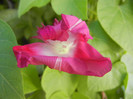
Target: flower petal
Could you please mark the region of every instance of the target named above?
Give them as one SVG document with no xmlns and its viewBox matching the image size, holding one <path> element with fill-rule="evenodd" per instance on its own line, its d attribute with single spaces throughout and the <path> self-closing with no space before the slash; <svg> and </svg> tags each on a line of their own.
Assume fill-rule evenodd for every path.
<svg viewBox="0 0 133 99">
<path fill-rule="evenodd" d="M 77 51 L 75 52 L 75 56 L 78 60 L 77 62 L 74 62 L 80 64 L 81 62 L 80 63 L 79 58 L 83 63 L 80 65 L 83 67 L 87 68 L 86 69 L 86 73 L 89 72 L 87 73 L 92 73 L 92 75 L 97 76 L 102 76 L 111 70 L 112 66 L 111 60 L 108 58 L 103 57 L 99 52 L 90 45 L 84 42 L 79 42 L 77 46 Z M 76 66 L 75 69 L 81 67 L 79 66 L 77 66 L 75 65 Z M 72 66 L 74 67 L 74 65 Z M 85 65 L 82 65 L 83 64 Z M 80 69 L 79 70 L 80 72 Z"/>
<path fill-rule="evenodd" d="M 15 55 L 17 60 L 18 66 L 19 67 L 21 68 L 26 67 L 29 65 L 27 64 L 40 65 L 45 65 L 43 64 L 50 66 L 52 68 L 51 66 L 55 66 L 54 65 L 58 56 L 57 55 L 53 49 L 54 48 L 50 45 L 47 45 L 50 43 L 31 43 L 33 44 L 29 44 L 22 46 L 14 46 L 13 49 Z"/>
<path fill-rule="evenodd" d="M 35 43 L 22 46 L 17 46 L 13 47 L 13 50 L 18 62 L 18 67 L 22 68 L 28 66 L 28 64 L 38 65 L 42 65 L 44 64 L 49 66 L 50 68 L 55 69 L 56 69 L 73 74 L 85 75 L 92 76 L 102 76 L 111 70 L 111 66 L 112 66 L 110 59 L 106 58 L 105 58 L 92 47 L 90 45 L 83 42 L 81 43 L 80 43 L 76 53 L 75 52 L 75 57 L 64 57 L 50 56 L 46 56 L 44 52 L 46 48 L 44 43 Z"/>
<path fill-rule="evenodd" d="M 18 67 L 23 68 L 23 67 L 27 67 L 28 65 L 29 64 L 38 65 L 42 64 L 40 65 L 45 64 L 41 62 L 41 58 L 40 57 L 45 56 L 46 56 L 45 58 L 47 59 L 47 56 L 44 54 L 51 55 L 49 56 L 53 55 L 52 51 L 48 51 L 51 50 L 47 48 L 47 44 L 43 43 L 31 43 L 33 44 L 29 44 L 22 46 L 14 46 L 13 49 L 15 55 L 18 63 Z M 36 58 L 36 57 L 39 57 L 38 61 Z"/>
<path fill-rule="evenodd" d="M 54 67 L 56 63 L 56 61 L 58 57 L 56 56 L 46 56 L 44 52 L 43 54 L 43 51 L 46 50 L 45 45 L 44 43 L 31 43 L 33 44 L 29 44 L 22 46 L 14 46 L 13 49 L 14 53 L 16 57 L 17 61 L 18 64 L 17 64 L 19 68 L 23 68 L 28 66 L 28 64 L 37 65 L 47 65 L 51 68 L 55 68 Z"/>
<path fill-rule="evenodd" d="M 72 34 L 73 32 L 75 34 L 79 33 L 83 35 L 85 37 L 86 41 L 89 39 L 93 39 L 89 33 L 89 31 L 88 27 L 85 22 L 86 21 L 82 21 L 82 20 L 77 18 L 77 17 L 69 15 L 65 15 L 63 14 L 61 15 L 62 17 L 62 21 L 61 25 L 62 29 L 66 30 L 70 30 Z"/>
<path fill-rule="evenodd" d="M 93 60 L 89 59 L 85 61 L 86 60 L 82 60 L 78 58 L 70 57 L 62 57 L 46 56 L 34 56 L 33 61 L 35 63 L 31 63 L 35 65 L 41 64 L 39 65 L 44 64 L 46 65 L 52 69 L 57 69 L 57 70 L 66 72 L 72 74 L 84 75 L 89 76 L 96 76 L 101 77 L 105 75 L 105 74 L 111 70 L 111 67 L 112 65 L 109 59 L 105 58 L 97 59 Z"/>
<path fill-rule="evenodd" d="M 38 36 L 34 36 L 33 38 L 37 38 L 42 40 L 45 41 L 49 39 L 54 40 L 57 38 L 57 33 L 52 26 L 44 26 L 44 25 L 40 28 L 39 27 L 37 33 L 38 31 Z"/>
<path fill-rule="evenodd" d="M 35 38 L 40 39 L 44 41 L 49 40 L 55 40 L 66 41 L 67 40 L 69 36 L 67 32 L 61 29 L 61 26 L 58 20 L 56 19 L 55 18 L 54 26 L 49 26 L 51 25 L 45 26 L 43 25 L 42 27 L 38 28 L 38 32 L 37 30 L 38 34 L 37 36 L 33 36 L 32 38 Z"/>
<path fill-rule="evenodd" d="M 59 24 L 60 23 L 55 17 L 54 22 L 53 24 L 54 26 Z"/>
</svg>

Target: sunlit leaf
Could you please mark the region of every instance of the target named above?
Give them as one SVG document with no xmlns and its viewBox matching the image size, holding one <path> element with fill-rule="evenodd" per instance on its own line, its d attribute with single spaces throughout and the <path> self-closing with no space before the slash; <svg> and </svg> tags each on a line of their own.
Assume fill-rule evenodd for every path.
<svg viewBox="0 0 133 99">
<path fill-rule="evenodd" d="M 78 75 L 74 75 L 63 72 L 62 72 L 48 68 L 47 67 L 43 74 L 42 78 L 42 82 L 41 82 L 43 89 L 46 93 L 46 96 L 47 98 L 55 92 L 57 91 L 61 91 L 65 93 L 65 94 L 69 96 L 70 95 L 73 93 L 77 86 L 78 82 Z"/>
<path fill-rule="evenodd" d="M 51 2 L 52 6 L 56 13 L 60 15 L 60 14 L 64 14 L 73 15 L 78 17 L 82 19 L 87 19 L 87 0 L 81 0 L 83 1 L 79 0 L 52 0 Z"/>
<path fill-rule="evenodd" d="M 120 46 L 133 55 L 133 5 L 132 7 L 133 3 L 133 0 L 99 0 L 98 5 L 98 17 L 101 24 L 110 37 L 117 42 Z M 119 2 L 122 1 L 126 1 L 122 3 Z"/>
<path fill-rule="evenodd" d="M 36 67 L 32 65 L 30 65 L 26 68 L 22 68 L 21 71 L 23 79 L 24 88 L 24 92 L 25 94 L 30 93 L 39 89 L 41 89 L 41 84 L 37 71 Z"/>
</svg>

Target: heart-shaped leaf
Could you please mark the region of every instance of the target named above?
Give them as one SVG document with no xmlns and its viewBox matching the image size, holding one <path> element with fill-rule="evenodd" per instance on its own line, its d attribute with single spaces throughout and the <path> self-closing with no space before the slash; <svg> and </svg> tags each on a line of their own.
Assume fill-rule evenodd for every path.
<svg viewBox="0 0 133 99">
<path fill-rule="evenodd" d="M 13 32 L 9 26 L 9 25 L 4 22 L 1 19 L 0 21 L 0 99 L 24 99 L 24 97 L 22 85 L 22 79 L 19 68 L 18 68 L 16 64 L 16 60 L 13 53 L 12 47 L 16 45 L 17 44 L 15 36 Z"/>
<path fill-rule="evenodd" d="M 121 0 L 99 0 L 98 5 L 98 17 L 101 24 L 105 30 L 113 40 L 115 40 L 120 46 L 133 55 L 133 6 L 132 6 L 133 4 L 133 0 L 124 0 L 126 1 L 122 3 L 119 1 L 123 1 Z"/>
</svg>

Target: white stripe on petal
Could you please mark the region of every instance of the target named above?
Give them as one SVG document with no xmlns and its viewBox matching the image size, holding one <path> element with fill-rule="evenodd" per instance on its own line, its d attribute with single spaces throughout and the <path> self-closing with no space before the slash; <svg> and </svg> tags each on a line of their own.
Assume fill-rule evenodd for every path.
<svg viewBox="0 0 133 99">
<path fill-rule="evenodd" d="M 62 59 L 61 57 L 57 57 L 55 64 L 54 69 L 61 71 Z"/>
<path fill-rule="evenodd" d="M 74 25 L 69 28 L 70 31 L 77 25 L 83 21 L 80 19 L 74 24 Z"/>
</svg>

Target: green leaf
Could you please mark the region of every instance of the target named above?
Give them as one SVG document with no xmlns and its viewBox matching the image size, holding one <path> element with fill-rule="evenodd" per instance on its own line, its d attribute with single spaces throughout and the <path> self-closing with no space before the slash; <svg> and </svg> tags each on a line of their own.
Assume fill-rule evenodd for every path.
<svg viewBox="0 0 133 99">
<path fill-rule="evenodd" d="M 78 75 L 74 75 L 63 72 L 57 71 L 59 70 L 55 70 L 48 68 L 46 68 L 42 77 L 42 82 L 41 82 L 43 89 L 46 93 L 46 97 L 49 98 L 49 96 L 51 96 L 54 92 L 58 91 L 62 91 L 69 96 L 70 95 L 72 94 L 77 86 L 78 82 Z"/>
<path fill-rule="evenodd" d="M 72 99 L 91 99 L 78 92 L 74 92 L 72 96 Z"/>
<path fill-rule="evenodd" d="M 32 65 L 30 65 L 26 68 L 22 68 L 21 71 L 23 79 L 24 88 L 24 92 L 25 94 L 30 93 L 39 89 L 41 89 L 41 85 L 39 77 L 37 71 L 36 67 Z"/>
<path fill-rule="evenodd" d="M 39 90 L 34 93 L 29 97 L 26 99 L 45 99 L 45 94 L 43 90 Z"/>
<path fill-rule="evenodd" d="M 49 4 L 50 0 L 20 0 L 20 2 L 18 12 L 19 17 L 26 13 L 27 12 L 33 7 L 40 7 L 45 6 L 48 2 Z"/>
<path fill-rule="evenodd" d="M 104 76 L 103 77 L 99 77 L 89 76 L 86 78 L 84 76 L 84 78 L 80 80 L 79 85 L 79 90 L 83 92 L 84 93 L 86 93 L 88 91 L 92 91 L 96 92 L 100 91 L 104 91 L 118 87 L 123 81 L 126 75 L 125 65 L 121 62 L 118 62 L 114 64 L 111 71 Z"/>
<path fill-rule="evenodd" d="M 123 51 L 120 47 L 120 46 L 115 43 L 106 33 L 103 29 L 98 21 L 96 21 L 92 23 L 89 25 L 90 32 L 92 33 L 93 39 L 94 40 L 89 40 L 88 43 L 89 43 L 100 52 L 103 56 L 111 58 L 112 63 L 113 63 L 119 60 Z"/>
<path fill-rule="evenodd" d="M 60 14 L 64 14 L 73 15 L 78 17 L 82 19 L 88 19 L 87 16 L 87 0 L 82 0 L 82 3 L 81 0 L 52 0 L 51 3 L 53 8 L 56 13 L 60 15 Z"/>
<path fill-rule="evenodd" d="M 18 68 L 16 64 L 16 60 L 13 53 L 12 47 L 16 45 L 17 44 L 15 36 L 12 30 L 9 26 L 9 25 L 4 22 L 1 19 L 0 22 L 0 99 L 8 99 L 12 98 L 13 99 L 24 99 L 24 97 L 22 85 L 22 79 L 19 68 Z"/>
<path fill-rule="evenodd" d="M 59 91 L 55 92 L 54 94 L 52 94 L 50 98 L 47 99 L 70 99 L 70 97 L 68 95 L 61 91 Z"/>
<path fill-rule="evenodd" d="M 125 86 L 126 84 L 125 89 L 126 89 L 125 92 L 125 99 L 132 99 L 133 95 L 133 58 L 130 54 L 127 54 L 123 55 L 123 56 L 121 60 L 122 61 L 126 64 L 126 66 L 128 74 L 126 79 L 125 80 L 126 83 Z"/>
<path fill-rule="evenodd" d="M 101 24 L 105 30 L 113 40 L 115 40 L 120 46 L 133 55 L 133 27 L 132 29 L 133 23 L 133 5 L 132 7 L 133 3 L 133 0 L 126 0 L 124 3 L 120 5 L 120 0 L 99 0 L 98 5 L 98 17 Z"/>
</svg>

